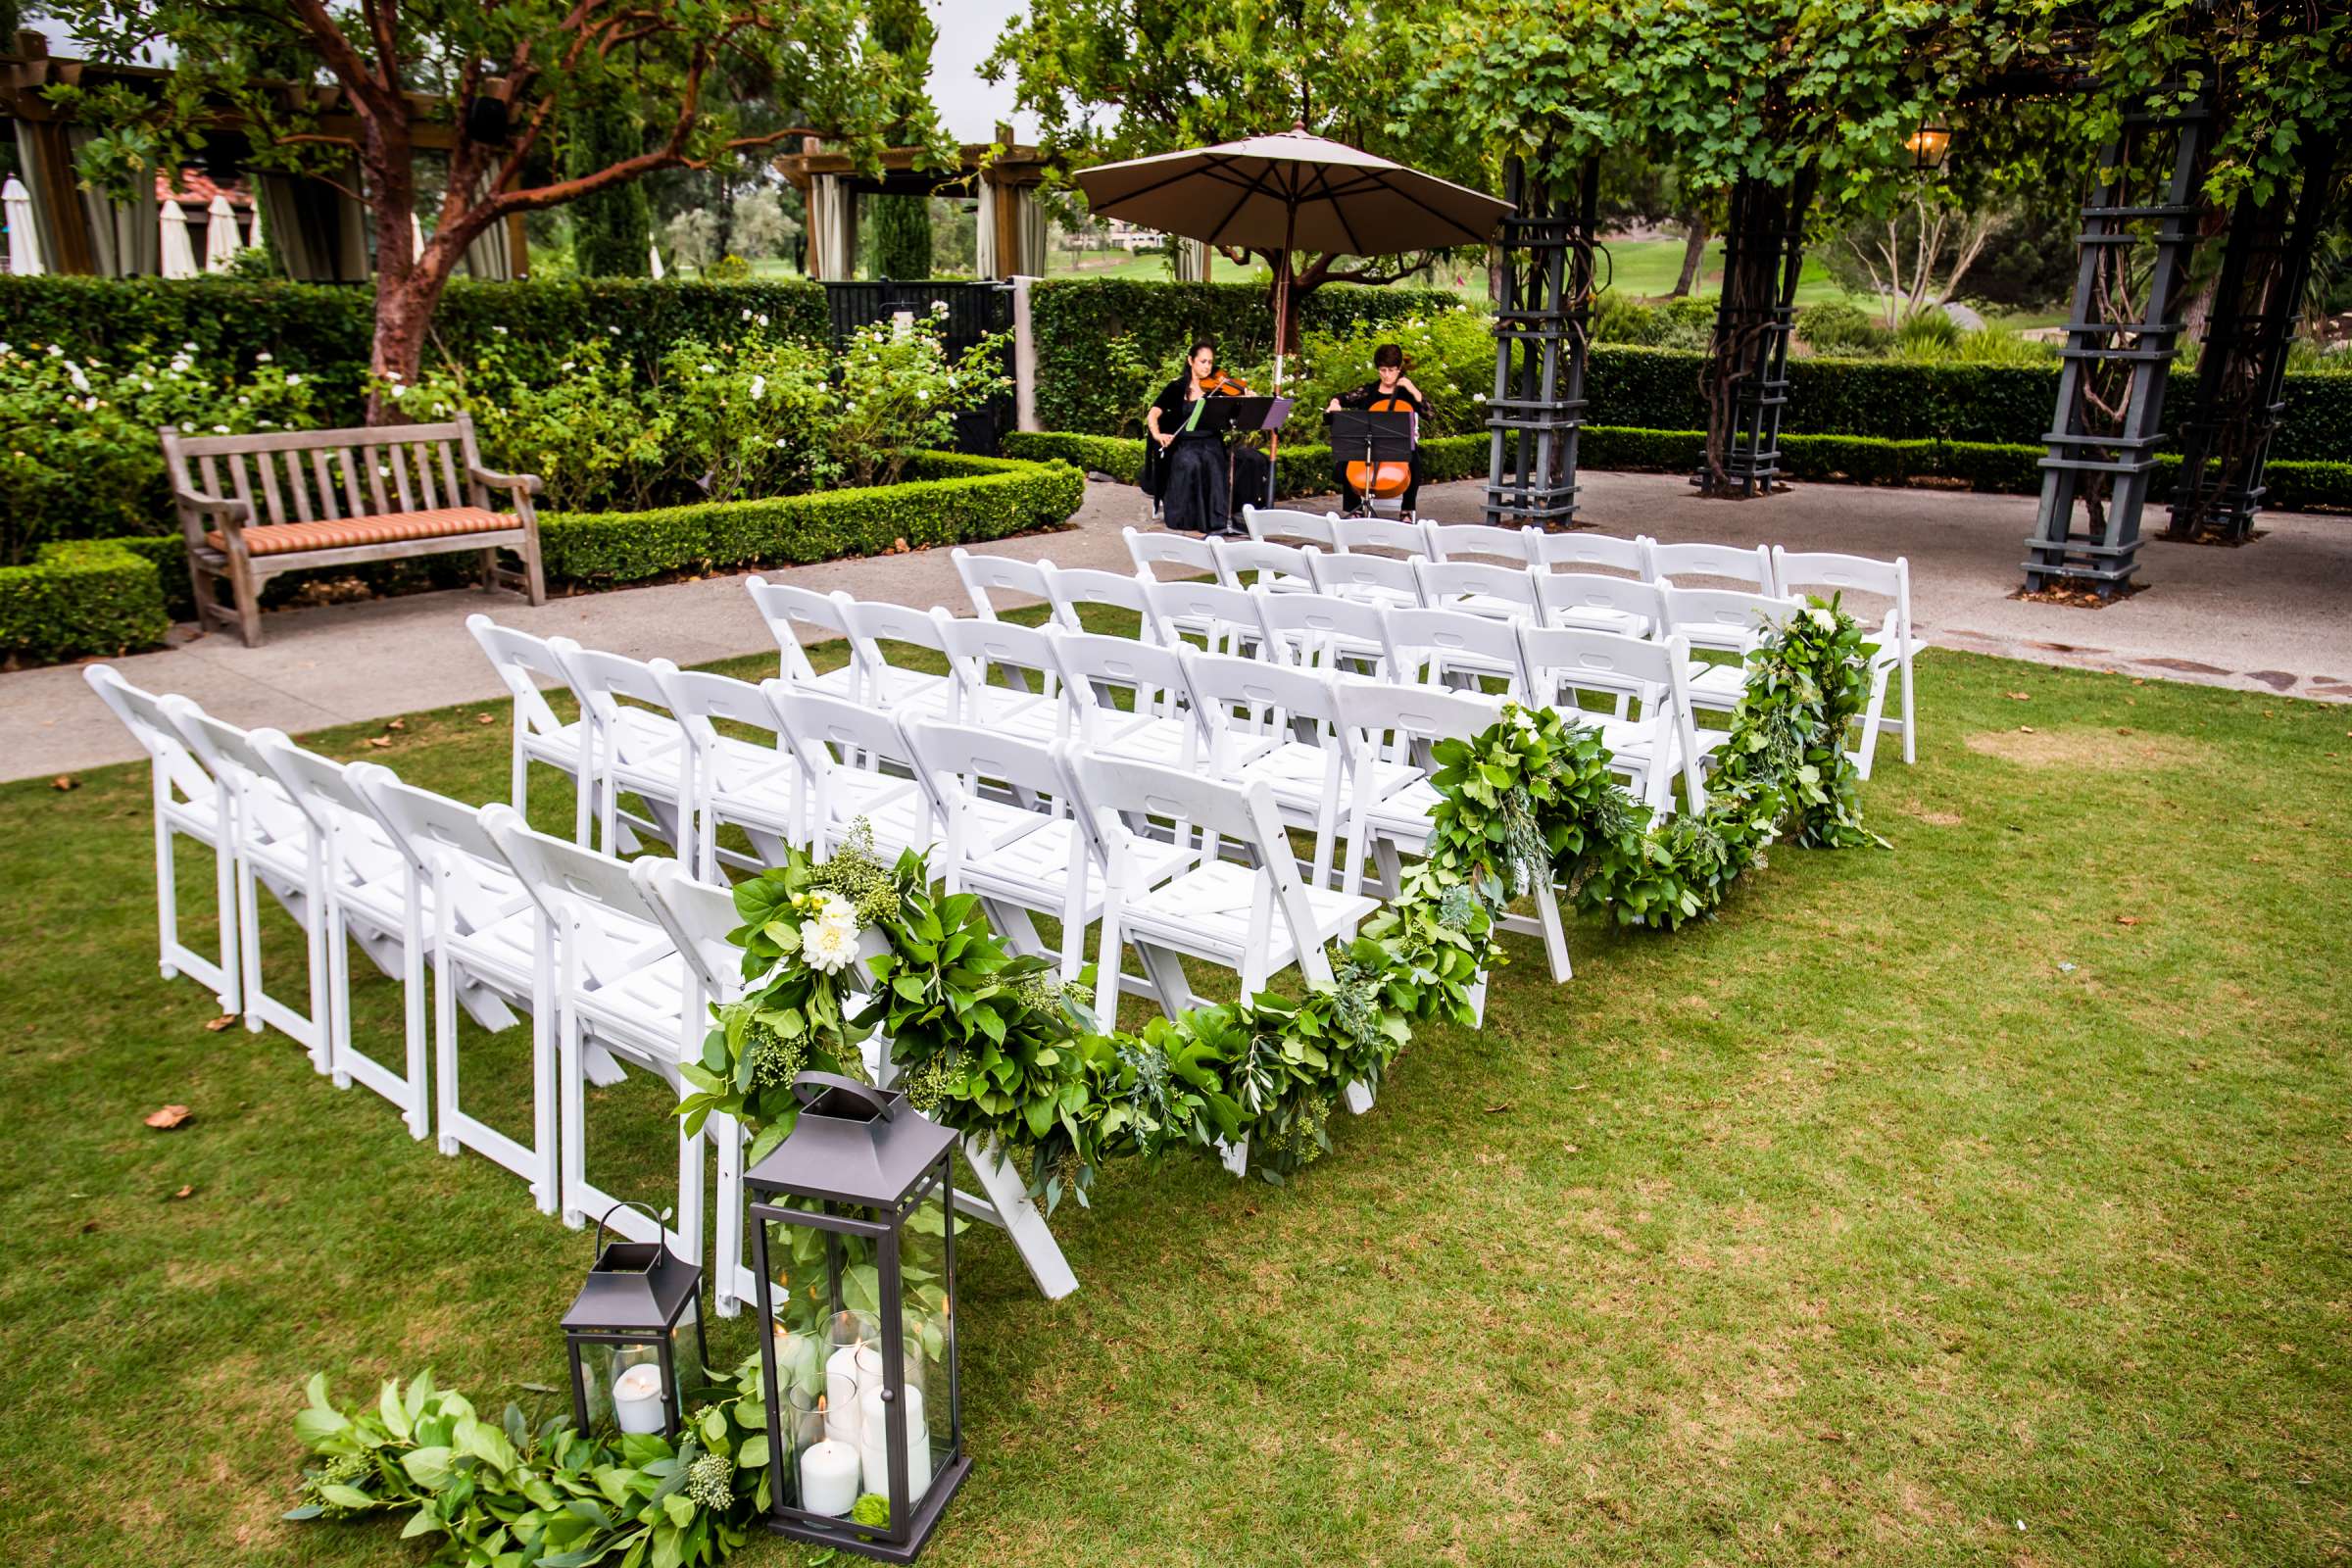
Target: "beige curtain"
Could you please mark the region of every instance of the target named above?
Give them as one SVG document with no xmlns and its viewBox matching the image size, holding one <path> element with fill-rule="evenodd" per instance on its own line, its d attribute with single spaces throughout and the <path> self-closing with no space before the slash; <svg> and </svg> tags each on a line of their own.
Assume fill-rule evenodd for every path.
<svg viewBox="0 0 2352 1568">
<path fill-rule="evenodd" d="M 978 182 L 975 271 L 981 279 L 996 279 L 1006 275 L 1006 269 L 1000 265 L 998 238 L 997 205 L 1000 193 L 993 182 L 983 176 Z"/>
<path fill-rule="evenodd" d="M 836 175 L 812 175 L 808 198 L 808 264 L 811 277 L 826 280 L 847 280 L 852 274 L 855 259 L 855 201 L 845 181 Z"/>
<path fill-rule="evenodd" d="M 82 214 L 91 239 L 93 268 L 96 275 L 112 277 L 152 276 L 160 271 L 160 232 L 157 204 L 151 198 L 117 201 L 97 189 L 85 187 L 81 191 Z M 75 160 L 96 134 L 90 127 L 69 126 L 65 137 Z"/>
<path fill-rule="evenodd" d="M 1039 276 L 1044 274 L 1047 256 L 1047 224 L 1045 212 L 1033 187 L 1016 187 L 1006 193 L 1008 198 L 1016 202 L 1016 239 L 1018 252 L 1007 271 L 1013 274 Z"/>
<path fill-rule="evenodd" d="M 364 281 L 368 275 L 367 226 L 364 207 L 324 180 L 266 172 L 257 179 L 257 196 L 271 243 L 289 277 L 299 281 Z M 348 169 L 337 175 L 338 183 L 357 186 L 357 172 Z"/>
</svg>

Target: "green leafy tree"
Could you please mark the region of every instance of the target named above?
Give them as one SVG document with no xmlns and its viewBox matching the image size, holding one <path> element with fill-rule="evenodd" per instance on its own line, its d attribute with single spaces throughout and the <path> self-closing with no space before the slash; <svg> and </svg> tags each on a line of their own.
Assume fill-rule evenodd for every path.
<svg viewBox="0 0 2352 1568">
<path fill-rule="evenodd" d="M 89 58 L 118 63 L 155 56 L 175 62 L 151 92 L 121 86 L 55 88 L 53 98 L 96 131 L 81 160 L 84 177 L 124 194 L 195 156 L 225 115 L 248 127 L 259 169 L 327 173 L 350 184 L 369 206 L 377 267 L 372 368 L 379 383 L 415 376 L 435 306 L 468 246 L 493 224 L 627 184 L 662 169 L 725 167 L 793 136 L 824 133 L 872 165 L 887 126 L 925 142 L 938 139 L 936 121 L 890 52 L 873 46 L 860 0 L 681 0 L 652 8 L 607 0 L 380 0 L 339 9 L 316 0 L 55 0 L 48 8 Z M 568 155 L 590 107 L 610 100 L 635 119 L 639 151 L 576 172 Z M 421 199 L 419 148 L 446 138 L 447 178 L 422 255 L 412 255 L 411 230 Z M 739 104 L 773 105 L 775 122 L 750 131 Z M 533 170 L 551 165 L 567 172 L 545 184 L 527 184 Z"/>
<path fill-rule="evenodd" d="M 1297 123 L 1320 135 L 1440 174 L 1485 185 L 1490 165 L 1480 148 L 1460 163 L 1446 156 L 1465 146 L 1394 122 L 1394 93 L 1414 69 L 1413 39 L 1446 9 L 1430 0 L 1298 0 L 1273 7 L 1256 0 L 1200 0 L 1184 5 L 1142 5 L 1129 0 L 1033 0 L 1028 15 L 1009 24 L 982 71 L 992 80 L 1014 79 L 1018 106 L 1038 117 L 1043 144 L 1073 166 L 1131 158 L 1278 131 Z M 1431 254 L 1415 252 L 1345 265 L 1340 256 L 1308 253 L 1296 263 L 1281 345 L 1295 351 L 1303 297 L 1327 282 L 1393 283 L 1429 266 Z"/>
<path fill-rule="evenodd" d="M 572 210 L 574 262 L 580 274 L 600 276 L 647 276 L 653 229 L 652 209 L 643 180 L 607 185 L 579 197 Z M 580 133 L 571 139 L 567 152 L 565 173 L 578 178 L 641 153 L 639 122 L 619 105 L 602 102 L 580 116 Z"/>
<path fill-rule="evenodd" d="M 932 275 L 932 235 L 927 197 L 918 193 L 870 197 L 867 209 L 874 234 L 874 270 L 879 275 L 898 279 L 921 279 Z M 897 57 L 904 74 L 918 82 L 927 71 L 937 32 L 919 0 L 874 0 L 871 26 L 874 42 Z M 916 106 L 907 104 L 910 115 Z"/>
</svg>

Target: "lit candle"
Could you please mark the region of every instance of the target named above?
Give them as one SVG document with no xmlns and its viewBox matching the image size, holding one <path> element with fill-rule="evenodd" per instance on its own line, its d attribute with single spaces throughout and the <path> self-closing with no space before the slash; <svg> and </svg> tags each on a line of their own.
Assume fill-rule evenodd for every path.
<svg viewBox="0 0 2352 1568">
<path fill-rule="evenodd" d="M 860 1340 L 834 1350 L 825 1363 L 826 1439 L 857 1446 L 860 1440 L 859 1415 L 862 1396 L 868 1388 L 881 1386 L 881 1359 L 878 1351 Z"/>
<path fill-rule="evenodd" d="M 860 1454 L 866 1490 L 888 1496 L 892 1470 L 889 1452 L 885 1391 L 879 1379 L 860 1396 Z M 905 1450 L 907 1503 L 910 1509 L 919 1501 L 931 1481 L 931 1460 L 921 1389 L 909 1384 L 899 1395 L 904 1409 L 906 1440 Z"/>
<path fill-rule="evenodd" d="M 665 1423 L 662 1382 L 659 1366 L 649 1363 L 640 1363 L 630 1367 L 615 1380 L 612 1392 L 616 1424 L 622 1433 L 650 1434 L 662 1432 Z"/>
<path fill-rule="evenodd" d="M 861 1464 L 858 1451 L 852 1444 L 827 1438 L 808 1447 L 800 1457 L 799 1470 L 802 1508 L 825 1516 L 841 1516 L 850 1513 L 858 1495 Z M 820 1396 L 819 1413 L 830 1419 L 827 1403 Z"/>
</svg>

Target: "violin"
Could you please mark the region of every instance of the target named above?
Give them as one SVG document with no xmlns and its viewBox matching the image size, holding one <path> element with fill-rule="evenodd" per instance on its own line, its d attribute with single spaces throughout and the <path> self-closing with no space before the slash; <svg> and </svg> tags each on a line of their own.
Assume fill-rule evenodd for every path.
<svg viewBox="0 0 2352 1568">
<path fill-rule="evenodd" d="M 1410 485 L 1410 466 L 1408 462 L 1386 461 L 1370 464 L 1358 460 L 1348 463 L 1346 470 L 1348 484 L 1365 499 L 1400 497 Z M 1410 398 L 1399 393 L 1375 396 L 1365 408 L 1368 413 L 1414 412 L 1415 406 Z"/>
<path fill-rule="evenodd" d="M 1202 396 L 1247 396 L 1250 390 L 1246 382 L 1222 371 L 1212 371 L 1208 379 L 1200 383 Z"/>
</svg>

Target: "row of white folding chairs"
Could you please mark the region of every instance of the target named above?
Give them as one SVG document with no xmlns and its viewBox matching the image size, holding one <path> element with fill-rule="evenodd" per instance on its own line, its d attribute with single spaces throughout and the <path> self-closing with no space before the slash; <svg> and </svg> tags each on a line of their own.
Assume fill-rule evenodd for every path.
<svg viewBox="0 0 2352 1568">
<path fill-rule="evenodd" d="M 616 1203 L 588 1177 L 585 1086 L 619 1081 L 616 1056 L 656 1072 L 675 1095 L 683 1091 L 680 1064 L 699 1059 L 709 1004 L 739 993 L 740 953 L 726 938 L 739 919 L 726 887 L 695 880 L 678 861 L 649 856 L 629 863 L 529 829 L 509 806 L 473 808 L 405 784 L 379 763 L 342 763 L 299 747 L 274 729 L 239 730 L 179 697 L 153 697 L 101 664 L 88 679 L 151 756 L 159 802 L 158 901 L 164 974 L 203 973 L 177 942 L 170 833 L 213 847 L 221 861 L 222 972 L 239 985 L 249 1028 L 275 1027 L 298 1041 L 340 1088 L 360 1083 L 394 1102 L 418 1140 L 437 1127 L 443 1153 L 473 1150 L 525 1179 L 539 1206 L 576 1226 L 596 1214 L 635 1240 L 663 1239 L 684 1257 L 701 1258 L 707 1144 L 717 1145 L 719 1309 L 751 1298 L 742 1250 L 743 1137 L 731 1119 L 715 1114 L 696 1136 L 677 1131 L 677 1197 L 669 1228 Z M 471 1114 L 462 1097 L 457 1006 L 494 1033 L 532 1018 L 529 1133 L 513 1137 Z M 1012 1232 L 1042 1290 L 1058 1297 L 1076 1283 L 1001 1152 L 976 1147 L 965 1152 L 986 1196 L 961 1203 Z M 403 987 L 405 1051 L 398 1068 L 378 1062 L 353 1044 L 348 948 L 353 941 Z M 308 1001 L 302 1007 L 267 997 L 261 986 L 256 884 L 280 901 L 304 931 Z M 425 1023 L 427 959 L 433 970 L 430 1044 Z"/>
</svg>

